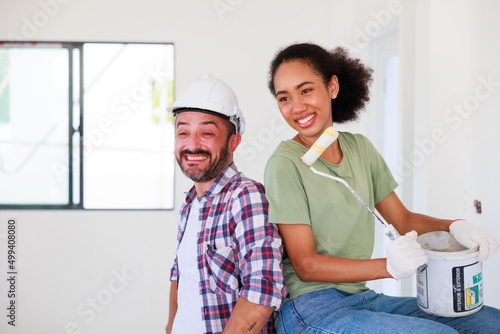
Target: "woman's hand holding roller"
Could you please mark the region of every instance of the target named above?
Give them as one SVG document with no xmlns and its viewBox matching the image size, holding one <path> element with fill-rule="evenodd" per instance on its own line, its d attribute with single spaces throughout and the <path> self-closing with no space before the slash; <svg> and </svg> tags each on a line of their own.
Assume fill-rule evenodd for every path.
<svg viewBox="0 0 500 334">
<path fill-rule="evenodd" d="M 420 244 L 416 241 L 417 235 L 416 231 L 412 231 L 407 233 L 407 234 L 396 239 L 389 244 L 387 251 L 387 264 L 386 266 L 387 270 L 392 277 L 396 279 L 405 278 L 414 274 L 418 267 L 419 267 L 427 262 L 427 257 L 424 253 Z"/>
</svg>

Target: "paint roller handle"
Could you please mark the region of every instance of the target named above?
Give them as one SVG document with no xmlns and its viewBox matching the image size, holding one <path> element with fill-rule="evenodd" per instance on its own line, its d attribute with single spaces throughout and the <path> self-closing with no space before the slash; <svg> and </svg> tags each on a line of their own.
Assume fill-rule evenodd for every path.
<svg viewBox="0 0 500 334">
<path fill-rule="evenodd" d="M 389 240 L 394 240 L 401 236 L 400 235 L 397 230 L 396 230 L 392 224 L 387 224 L 384 230 L 384 233 L 391 239 Z"/>
</svg>

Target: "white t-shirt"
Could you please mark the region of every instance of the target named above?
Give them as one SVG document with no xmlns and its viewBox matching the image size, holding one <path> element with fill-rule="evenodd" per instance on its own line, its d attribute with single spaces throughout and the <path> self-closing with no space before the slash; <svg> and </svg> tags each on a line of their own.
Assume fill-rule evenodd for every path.
<svg viewBox="0 0 500 334">
<path fill-rule="evenodd" d="M 177 298 L 178 308 L 174 319 L 173 330 L 173 334 L 202 333 L 206 332 L 205 322 L 202 320 L 201 313 L 203 306 L 202 297 L 199 292 L 199 283 L 200 279 L 197 262 L 198 251 L 197 253 L 198 244 L 197 243 L 198 235 L 201 229 L 201 223 L 198 219 L 200 206 L 198 199 L 194 199 L 192 203 L 185 231 L 177 252 L 179 277 L 178 285 Z"/>
</svg>

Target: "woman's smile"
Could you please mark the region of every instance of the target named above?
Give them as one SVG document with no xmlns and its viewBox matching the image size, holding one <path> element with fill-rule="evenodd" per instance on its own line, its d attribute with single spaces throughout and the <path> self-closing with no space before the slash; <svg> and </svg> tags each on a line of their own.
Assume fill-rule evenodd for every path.
<svg viewBox="0 0 500 334">
<path fill-rule="evenodd" d="M 296 119 L 296 122 L 299 123 L 299 126 L 304 127 L 309 126 L 311 122 L 309 121 L 313 120 L 314 117 L 315 119 L 316 113 L 312 113 L 312 114 L 307 115 L 304 117 L 303 117 Z"/>
</svg>

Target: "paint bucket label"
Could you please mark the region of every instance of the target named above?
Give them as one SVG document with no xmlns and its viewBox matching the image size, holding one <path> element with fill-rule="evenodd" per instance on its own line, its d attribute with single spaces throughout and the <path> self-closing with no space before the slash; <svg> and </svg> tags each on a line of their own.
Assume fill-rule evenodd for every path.
<svg viewBox="0 0 500 334">
<path fill-rule="evenodd" d="M 479 311 L 483 304 L 483 287 L 482 262 L 477 261 L 477 249 L 468 249 L 458 244 L 449 232 L 429 232 L 416 239 L 421 244 L 428 259 L 427 265 L 421 269 L 417 271 L 417 303 L 420 309 L 427 313 L 439 316 L 450 317 L 456 317 L 465 316 Z"/>
<path fill-rule="evenodd" d="M 422 271 L 418 271 L 416 276 L 417 278 L 417 302 L 419 306 L 424 308 L 427 309 L 428 307 L 428 297 L 427 276 L 427 267 Z"/>
<path fill-rule="evenodd" d="M 482 305 L 483 303 L 483 294 L 482 273 L 481 262 L 477 262 L 468 266 L 460 267 L 454 267 L 452 271 L 453 292 L 453 304 L 455 312 L 463 312 L 472 310 Z"/>
</svg>

